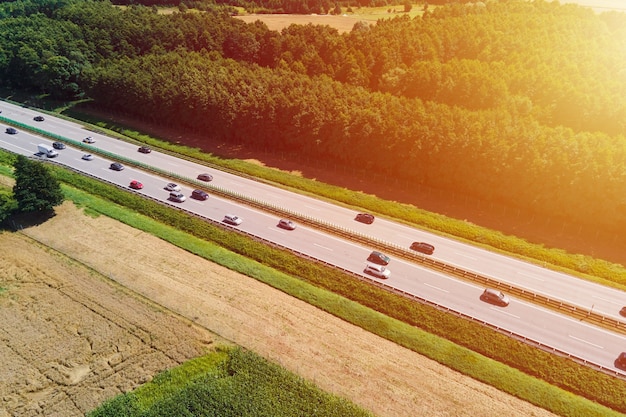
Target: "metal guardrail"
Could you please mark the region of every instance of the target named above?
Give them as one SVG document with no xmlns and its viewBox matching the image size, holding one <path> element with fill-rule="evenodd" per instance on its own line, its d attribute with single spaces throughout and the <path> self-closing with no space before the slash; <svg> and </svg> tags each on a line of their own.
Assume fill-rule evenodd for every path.
<svg viewBox="0 0 626 417">
<path fill-rule="evenodd" d="M 622 334 L 626 334 L 626 323 L 611 317 L 608 317 L 581 306 L 521 288 L 494 278 L 469 271 L 423 256 L 391 243 L 372 238 L 357 232 L 334 225 L 260 200 L 254 199 L 240 193 L 236 193 L 226 189 L 180 175 L 174 172 L 164 170 L 96 148 L 78 141 L 69 139 L 37 129 L 32 129 L 39 133 L 81 149 L 152 172 L 159 175 L 178 180 L 183 183 L 205 189 L 221 197 L 232 200 L 281 217 L 287 217 L 309 226 L 322 230 L 327 233 L 351 240 L 357 243 L 376 248 L 387 253 L 421 265 L 427 268 L 438 271 L 457 278 L 484 286 L 498 289 L 530 302 L 542 305 L 548 308 L 573 317 Z"/>
<path fill-rule="evenodd" d="M 386 242 L 297 213 L 215 186 L 154 167 L 95 148 L 77 141 L 50 134 L 36 129 L 37 133 L 66 143 L 76 147 L 162 175 L 179 180 L 184 183 L 210 190 L 215 194 L 282 217 L 286 217 L 335 235 L 378 249 L 429 268 L 463 280 L 470 281 L 484 286 L 503 290 L 516 297 L 535 303 L 613 331 L 626 334 L 626 323 L 600 314 L 579 306 L 529 291 L 495 279 L 459 268 L 409 251 L 394 244 Z M 560 356 L 569 358 L 581 364 L 621 379 L 626 379 L 625 375 L 548 345 L 476 318 L 390 286 L 384 283 L 336 266 L 306 254 L 222 223 L 199 215 L 181 207 L 176 207 L 184 212 L 219 226 L 248 236 L 256 240 L 339 270 L 352 276 L 389 291 L 416 301 L 481 324 L 515 339 Z M 64 167 L 124 189 L 125 187 L 64 165 Z M 158 199 L 143 195 L 145 197 L 164 205 L 173 206 Z M 44 159 L 50 162 L 57 162 Z"/>
<path fill-rule="evenodd" d="M 211 223 L 216 226 L 241 234 L 264 244 L 286 251 L 313 262 L 335 269 L 360 280 L 376 286 L 384 290 L 456 316 L 463 319 L 472 321 L 526 344 L 550 353 L 573 360 L 578 363 L 622 380 L 626 380 L 626 375 L 572 354 L 562 350 L 504 328 L 494 325 L 486 321 L 439 304 L 414 294 L 396 288 L 387 284 L 383 281 L 371 278 L 335 265 L 305 253 L 269 240 L 215 220 L 207 218 L 177 205 L 176 207 L 190 215 Z M 143 196 L 161 204 L 170 207 L 173 206 L 163 201 L 146 195 Z M 429 262 L 444 264 L 418 255 L 412 255 Z M 105 180 L 101 180 L 123 189 L 127 190 L 127 188 Z M 100 179 L 92 175 L 87 174 L 96 179 Z"/>
</svg>

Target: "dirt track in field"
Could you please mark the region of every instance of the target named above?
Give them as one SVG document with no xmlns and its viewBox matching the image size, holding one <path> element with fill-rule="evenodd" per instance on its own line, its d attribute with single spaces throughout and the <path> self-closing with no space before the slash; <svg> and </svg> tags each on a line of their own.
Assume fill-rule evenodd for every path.
<svg viewBox="0 0 626 417">
<path fill-rule="evenodd" d="M 547 416 L 552 414 L 496 390 L 351 325 L 256 281 L 204 260 L 156 238 L 105 217 L 92 218 L 85 215 L 70 202 L 57 208 L 57 215 L 44 224 L 15 233 L 0 233 L 0 370 L 0 416 L 80 416 L 105 400 L 150 380 L 156 373 L 199 355 L 217 343 L 232 342 L 253 350 L 314 382 L 324 389 L 346 397 L 380 416 Z"/>
</svg>

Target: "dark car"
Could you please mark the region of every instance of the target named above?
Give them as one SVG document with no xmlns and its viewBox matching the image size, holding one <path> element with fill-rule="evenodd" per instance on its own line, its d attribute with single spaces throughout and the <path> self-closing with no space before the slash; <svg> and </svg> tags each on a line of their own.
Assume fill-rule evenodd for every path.
<svg viewBox="0 0 626 417">
<path fill-rule="evenodd" d="M 121 163 L 115 162 L 110 165 L 110 169 L 117 171 L 121 171 L 125 168 L 124 167 Z"/>
<path fill-rule="evenodd" d="M 6 133 L 9 134 L 17 134 L 18 132 L 15 128 L 11 127 L 7 127 L 6 129 Z"/>
<path fill-rule="evenodd" d="M 53 142 L 52 146 L 53 146 L 54 150 L 55 149 L 61 150 L 66 148 L 66 145 L 64 143 L 60 142 Z"/>
<path fill-rule="evenodd" d="M 615 367 L 620 368 L 618 369 L 626 370 L 626 352 L 622 352 L 617 358 L 614 363 Z"/>
<path fill-rule="evenodd" d="M 202 173 L 197 176 L 197 179 L 201 181 L 209 182 L 213 180 L 213 178 L 211 174 L 206 173 Z"/>
<path fill-rule="evenodd" d="M 371 224 L 373 223 L 375 218 L 372 214 L 366 213 L 360 213 L 356 215 L 355 220 L 359 222 L 367 224 Z"/>
<path fill-rule="evenodd" d="M 36 121 L 40 122 L 45 120 L 43 116 L 39 115 L 34 117 L 34 121 Z"/>
<path fill-rule="evenodd" d="M 138 148 L 138 152 L 142 153 L 147 154 L 151 152 L 151 148 L 150 148 L 146 146 L 142 146 Z"/>
<path fill-rule="evenodd" d="M 288 230 L 295 230 L 296 228 L 296 223 L 290 220 L 286 219 L 280 219 L 278 223 L 278 227 Z"/>
<path fill-rule="evenodd" d="M 410 245 L 410 249 L 417 251 L 421 253 L 432 255 L 434 251 L 434 246 L 424 242 L 414 242 Z"/>
<path fill-rule="evenodd" d="M 372 253 L 368 256 L 367 261 L 380 265 L 386 265 L 390 262 L 390 258 L 386 255 L 380 252 L 376 251 L 372 251 Z"/>
<path fill-rule="evenodd" d="M 204 200 L 208 199 L 209 195 L 208 193 L 202 190 L 196 189 L 192 191 L 191 197 L 198 200 Z"/>
<path fill-rule="evenodd" d="M 503 307 L 508 306 L 510 302 L 510 298 L 500 291 L 495 289 L 488 288 L 484 290 L 480 297 L 481 300 L 488 303 L 497 305 Z"/>
</svg>

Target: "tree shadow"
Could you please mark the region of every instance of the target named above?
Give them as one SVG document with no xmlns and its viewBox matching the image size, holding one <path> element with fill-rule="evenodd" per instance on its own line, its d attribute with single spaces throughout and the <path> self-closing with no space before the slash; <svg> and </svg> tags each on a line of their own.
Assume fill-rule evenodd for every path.
<svg viewBox="0 0 626 417">
<path fill-rule="evenodd" d="M 9 216 L 2 224 L 2 229 L 12 231 L 18 231 L 23 229 L 40 225 L 44 223 L 56 215 L 54 209 L 49 211 L 27 213 L 20 213 Z"/>
</svg>

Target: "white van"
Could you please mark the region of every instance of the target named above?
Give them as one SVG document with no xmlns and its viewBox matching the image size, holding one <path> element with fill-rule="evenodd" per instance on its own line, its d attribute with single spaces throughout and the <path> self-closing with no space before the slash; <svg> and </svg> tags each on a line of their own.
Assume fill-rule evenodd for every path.
<svg viewBox="0 0 626 417">
<path fill-rule="evenodd" d="M 51 146 L 44 144 L 39 144 L 38 147 L 38 152 L 40 155 L 44 155 L 48 157 L 49 158 L 53 158 L 57 156 L 58 156 L 58 152 L 55 151 Z"/>
<path fill-rule="evenodd" d="M 183 202 L 187 199 L 186 198 L 181 192 L 170 192 L 170 196 L 169 199 L 173 201 L 182 203 Z"/>
<path fill-rule="evenodd" d="M 379 278 L 386 279 L 390 277 L 391 271 L 384 266 L 375 264 L 368 263 L 365 268 L 364 272 L 371 275 L 375 276 Z"/>
</svg>

